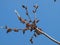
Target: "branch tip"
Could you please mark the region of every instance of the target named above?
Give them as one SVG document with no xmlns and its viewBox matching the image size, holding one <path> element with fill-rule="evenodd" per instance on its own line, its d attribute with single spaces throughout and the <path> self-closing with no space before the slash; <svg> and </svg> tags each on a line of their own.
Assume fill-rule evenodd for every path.
<svg viewBox="0 0 60 45">
<path fill-rule="evenodd" d="M 19 18 L 20 16 L 17 10 L 15 9 L 14 11 Z"/>
</svg>

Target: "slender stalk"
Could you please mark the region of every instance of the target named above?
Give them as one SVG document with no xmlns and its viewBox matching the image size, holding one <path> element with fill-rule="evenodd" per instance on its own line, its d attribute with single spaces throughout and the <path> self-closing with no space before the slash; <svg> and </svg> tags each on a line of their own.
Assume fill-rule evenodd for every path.
<svg viewBox="0 0 60 45">
<path fill-rule="evenodd" d="M 49 35 L 46 33 L 37 28 L 36 28 L 38 31 L 48 38 L 52 41 L 60 45 L 60 42 L 53 38 Z"/>
<path fill-rule="evenodd" d="M 36 13 L 34 13 L 35 25 L 36 23 Z"/>
</svg>

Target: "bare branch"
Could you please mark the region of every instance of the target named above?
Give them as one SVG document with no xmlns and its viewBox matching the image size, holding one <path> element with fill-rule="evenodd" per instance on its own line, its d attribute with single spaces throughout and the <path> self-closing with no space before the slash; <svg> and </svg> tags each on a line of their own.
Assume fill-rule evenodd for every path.
<svg viewBox="0 0 60 45">
<path fill-rule="evenodd" d="M 52 41 L 60 45 L 60 42 L 56 40 L 50 36 L 46 33 L 37 28 L 36 27 L 37 30 L 48 38 Z"/>
<path fill-rule="evenodd" d="M 36 12 L 38 8 L 38 5 L 37 4 L 32 7 L 36 8 L 33 10 L 34 16 L 34 21 L 33 21 L 36 26 L 37 21 L 38 23 L 36 16 Z"/>
<path fill-rule="evenodd" d="M 23 23 L 27 24 L 28 22 L 20 17 L 18 11 L 16 9 L 15 12 L 19 20 Z"/>
<path fill-rule="evenodd" d="M 9 28 L 8 26 L 2 27 L 1 25 L 0 29 L 6 29 L 7 33 L 12 32 L 10 31 L 19 32 L 21 29 L 24 35 L 26 33 L 24 32 L 28 30 L 33 31 L 34 29 L 34 34 L 33 35 L 30 39 L 30 41 L 33 45 L 33 38 L 36 37 L 38 37 L 36 36 L 42 34 L 48 38 L 52 41 L 60 45 L 60 42 L 56 40 L 43 31 L 42 29 L 37 27 L 36 23 L 40 22 L 38 21 L 40 20 L 37 20 L 36 16 L 36 12 L 38 8 L 38 5 L 36 5 L 32 6 L 36 9 L 33 10 L 34 16 L 34 21 L 32 21 L 29 15 L 27 6 L 23 5 L 21 6 L 26 10 L 26 14 L 28 17 L 30 22 L 29 22 L 26 20 L 22 18 L 21 17 L 17 10 L 15 10 L 15 12 L 19 20 L 20 21 L 26 25 L 26 28 L 22 29 L 18 28 Z M 57 1 L 55 0 L 54 0 L 55 2 Z M 31 22 L 33 23 L 30 23 Z"/>
<path fill-rule="evenodd" d="M 27 6 L 23 5 L 22 6 L 26 11 L 26 15 L 28 16 L 29 20 L 29 22 L 33 22 L 32 21 L 29 15 Z"/>
</svg>

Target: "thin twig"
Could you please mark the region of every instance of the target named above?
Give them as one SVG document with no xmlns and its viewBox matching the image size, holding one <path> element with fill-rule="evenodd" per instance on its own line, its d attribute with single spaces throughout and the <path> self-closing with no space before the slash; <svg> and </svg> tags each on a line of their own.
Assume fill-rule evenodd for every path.
<svg viewBox="0 0 60 45">
<path fill-rule="evenodd" d="M 22 6 L 26 11 L 26 15 L 28 16 L 29 22 L 33 22 L 32 21 L 29 15 L 27 6 L 23 5 Z"/>
<path fill-rule="evenodd" d="M 22 19 L 17 10 L 15 10 L 15 12 L 19 20 L 23 23 L 27 24 L 28 22 L 26 20 Z"/>
</svg>

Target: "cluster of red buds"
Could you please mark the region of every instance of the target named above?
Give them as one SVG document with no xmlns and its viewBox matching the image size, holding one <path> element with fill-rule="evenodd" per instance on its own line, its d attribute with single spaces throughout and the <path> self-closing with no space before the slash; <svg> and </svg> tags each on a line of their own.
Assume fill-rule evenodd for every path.
<svg viewBox="0 0 60 45">
<path fill-rule="evenodd" d="M 22 4 L 22 9 L 23 7 L 26 11 L 26 15 L 28 16 L 29 20 L 29 22 L 21 17 L 17 10 L 15 10 L 15 12 L 17 16 L 19 21 L 24 24 L 26 25 L 24 29 L 16 28 L 9 28 L 8 26 L 2 27 L 0 27 L 0 28 L 5 29 L 6 29 L 7 32 L 5 33 L 8 33 L 12 31 L 16 32 L 20 32 L 18 31 L 22 30 L 24 35 L 27 30 L 33 31 L 34 29 L 34 34 L 31 36 L 30 41 L 33 45 L 33 38 L 36 37 L 41 34 L 45 35 L 45 36 L 54 42 L 60 45 L 60 42 L 56 40 L 44 32 L 43 31 L 40 27 L 39 29 L 36 24 L 40 21 L 38 19 L 37 21 L 36 15 L 35 15 L 37 10 L 39 6 L 37 5 L 32 6 L 36 9 L 34 11 L 33 9 L 34 16 L 34 20 L 32 21 L 29 15 L 27 6 L 23 5 Z M 30 22 L 31 22 L 31 23 L 30 24 Z"/>
<path fill-rule="evenodd" d="M 15 12 L 18 18 L 18 20 L 22 23 L 26 25 L 26 28 L 22 29 L 14 28 L 9 28 L 8 26 L 2 27 L 0 27 L 1 28 L 6 29 L 8 34 L 10 32 L 12 31 L 17 32 L 19 32 L 21 29 L 23 32 L 24 35 L 26 33 L 24 32 L 28 30 L 33 31 L 34 29 L 34 34 L 33 35 L 30 39 L 30 42 L 33 43 L 33 39 L 32 41 L 33 37 L 37 37 L 37 35 L 42 34 L 40 32 L 35 29 L 37 28 L 36 23 L 40 22 L 38 21 L 40 20 L 35 19 L 32 21 L 29 15 L 27 6 L 23 5 L 22 4 L 22 9 L 23 7 L 26 11 L 26 15 L 28 16 L 29 20 L 29 22 L 21 17 L 17 10 L 15 10 Z M 36 5 L 32 6 L 36 9 L 32 12 L 35 13 L 36 13 L 37 8 L 38 10 L 38 5 Z M 36 16 L 35 14 L 34 16 Z M 40 30 L 42 30 L 41 28 Z M 31 22 L 31 23 L 30 24 L 30 22 Z"/>
<path fill-rule="evenodd" d="M 26 33 L 24 32 L 28 30 L 33 31 L 34 29 L 34 34 L 33 35 L 30 39 L 30 42 L 33 43 L 33 40 L 32 40 L 34 36 L 37 37 L 37 35 L 42 34 L 40 32 L 35 29 L 37 28 L 36 24 L 37 23 L 40 21 L 36 19 L 33 20 L 35 21 L 32 21 L 29 15 L 27 6 L 23 5 L 22 4 L 22 9 L 23 7 L 26 11 L 26 14 L 28 17 L 30 21 L 28 22 L 27 20 L 23 19 L 19 16 L 19 14 L 17 10 L 15 10 L 15 12 L 18 18 L 22 23 L 26 24 L 26 27 L 24 31 L 23 29 L 23 34 Z M 38 10 L 38 5 L 36 5 L 32 6 L 36 9 L 33 11 L 36 11 L 32 13 L 36 13 L 37 8 Z M 36 16 L 35 14 L 34 16 Z M 31 23 L 30 24 L 30 22 L 31 22 Z M 42 29 L 41 28 L 41 30 L 42 30 Z M 35 22 L 36 22 L 36 23 L 35 23 Z"/>
</svg>

